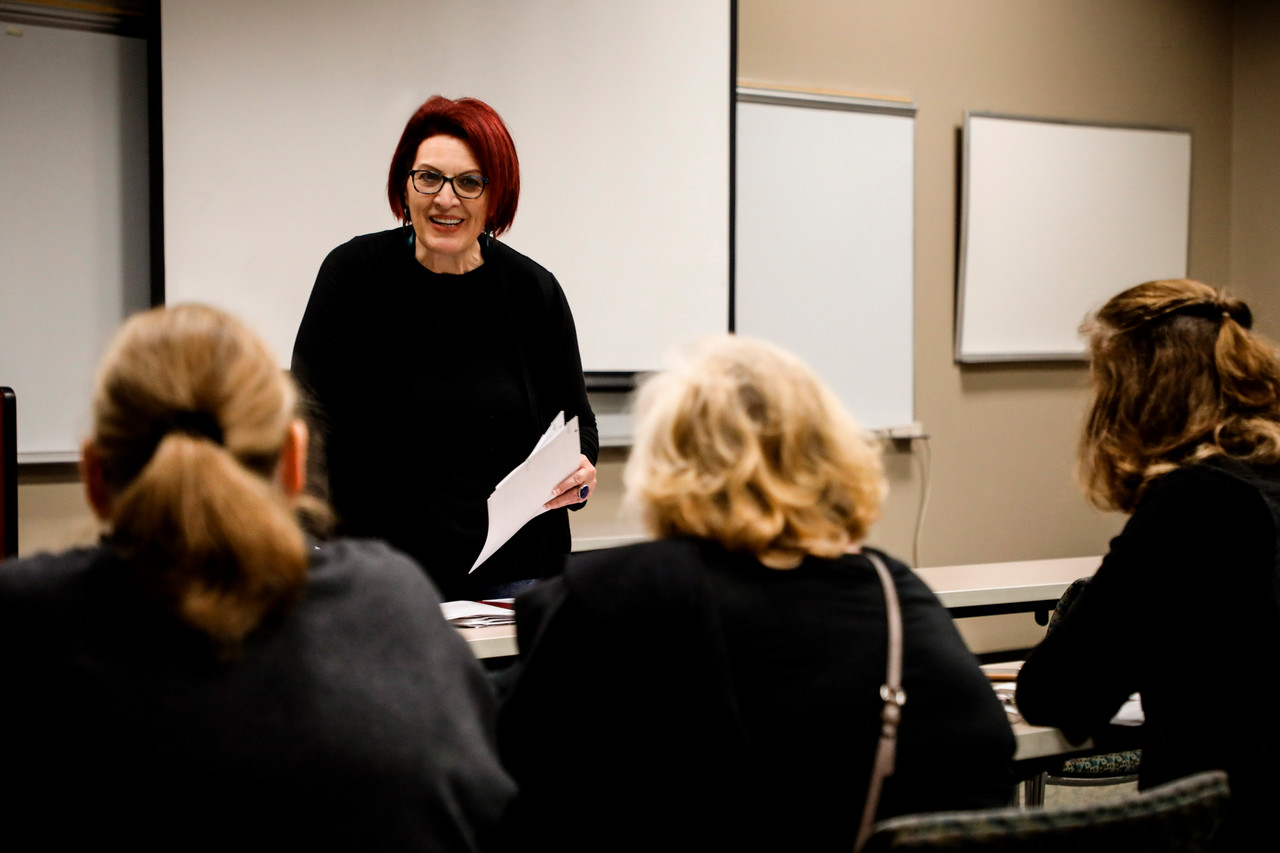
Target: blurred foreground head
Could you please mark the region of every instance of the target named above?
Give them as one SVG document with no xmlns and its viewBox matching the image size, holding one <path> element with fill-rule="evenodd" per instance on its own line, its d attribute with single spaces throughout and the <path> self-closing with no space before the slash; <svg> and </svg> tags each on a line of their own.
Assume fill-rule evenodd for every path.
<svg viewBox="0 0 1280 853">
<path fill-rule="evenodd" d="M 244 324 L 224 312 L 198 304 L 158 308 L 132 317 L 120 330 L 99 367 L 93 405 L 94 432 L 84 447 L 85 478 L 91 505 L 109 526 L 109 539 L 135 570 L 141 586 L 180 622 L 206 638 L 217 656 L 232 656 L 245 636 L 271 613 L 287 609 L 299 596 L 306 581 L 307 561 L 303 535 L 293 511 L 293 500 L 303 487 L 306 431 L 294 418 L 295 390 L 265 345 Z"/>
</svg>

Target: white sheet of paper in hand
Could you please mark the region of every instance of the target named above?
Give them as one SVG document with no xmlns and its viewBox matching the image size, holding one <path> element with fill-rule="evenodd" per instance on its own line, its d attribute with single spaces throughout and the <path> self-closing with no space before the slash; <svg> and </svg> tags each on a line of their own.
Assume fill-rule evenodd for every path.
<svg viewBox="0 0 1280 853">
<path fill-rule="evenodd" d="M 554 436 L 559 434 L 565 428 L 564 417 L 564 411 L 559 411 L 547 429 L 539 439 L 526 461 L 514 469 L 495 486 L 494 493 L 503 488 L 507 481 L 520 472 L 529 459 L 536 455 Z"/>
<path fill-rule="evenodd" d="M 559 412 L 529 456 L 498 484 L 488 499 L 488 531 L 485 543 L 469 572 L 473 572 L 530 520 L 541 514 L 555 487 L 578 468 L 581 453 L 578 420 L 576 416 L 565 423 L 564 412 Z"/>
</svg>

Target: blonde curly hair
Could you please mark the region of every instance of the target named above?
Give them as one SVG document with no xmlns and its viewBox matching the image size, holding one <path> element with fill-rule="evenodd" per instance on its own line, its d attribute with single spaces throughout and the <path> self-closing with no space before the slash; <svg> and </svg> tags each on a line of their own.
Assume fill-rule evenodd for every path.
<svg viewBox="0 0 1280 853">
<path fill-rule="evenodd" d="M 720 336 L 699 343 L 677 367 L 652 377 L 642 386 L 637 403 L 637 435 L 625 474 L 628 502 L 641 508 L 650 531 L 657 537 L 690 536 L 715 540 L 731 550 L 751 553 L 764 565 L 779 569 L 794 568 L 808 555 L 834 559 L 863 538 L 878 514 L 886 489 L 878 448 L 869 443 L 841 403 L 798 358 L 769 343 L 736 336 Z"/>
</svg>

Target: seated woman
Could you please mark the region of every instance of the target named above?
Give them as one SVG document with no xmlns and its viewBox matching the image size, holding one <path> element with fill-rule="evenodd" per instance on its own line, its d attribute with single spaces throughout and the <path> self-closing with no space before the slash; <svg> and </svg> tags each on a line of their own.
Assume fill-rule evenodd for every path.
<svg viewBox="0 0 1280 853">
<path fill-rule="evenodd" d="M 0 564 L 0 675 L 6 687 L 1 709 L 8 838 L 27 838 L 42 849 L 121 843 L 129 850 L 250 848 L 473 851 L 491 845 L 515 788 L 495 757 L 490 696 L 477 662 L 439 612 L 439 597 L 422 571 L 403 556 L 373 542 L 339 541 L 320 546 L 305 540 L 293 510 L 303 487 L 307 432 L 294 417 L 294 388 L 265 346 L 241 324 L 211 307 L 183 306 L 149 311 L 126 322 L 100 368 L 95 395 L 93 435 L 84 445 L 83 472 L 92 509 L 109 527 L 101 545 L 60 554 L 41 554 Z"/>
<path fill-rule="evenodd" d="M 640 504 L 658 541 L 571 557 L 565 573 L 518 598 L 516 608 L 523 667 L 499 713 L 499 743 L 504 760 L 521 788 L 517 836 L 533 849 L 850 850 L 857 833 L 879 735 L 888 643 L 884 592 L 868 554 L 887 562 L 901 605 L 905 639 L 902 712 L 895 766 L 880 799 L 879 815 L 1005 805 L 1011 793 L 1013 740 L 1003 709 L 938 601 L 902 563 L 858 546 L 879 509 L 885 486 L 878 457 L 836 399 L 799 360 L 766 343 L 725 336 L 709 342 L 686 364 L 649 381 L 640 393 L 636 440 L 626 473 L 629 497 Z"/>
<path fill-rule="evenodd" d="M 1280 358 L 1273 346 L 1249 331 L 1252 318 L 1247 305 L 1197 281 L 1174 280 L 1143 283 L 1112 298 L 1084 328 L 1090 337 L 1094 397 L 1080 448 L 1080 474 L 1087 496 L 1097 506 L 1131 514 L 1096 573 L 1062 621 L 1028 659 L 1020 675 L 1016 700 L 1025 718 L 1082 736 L 1101 730 L 1130 694 L 1140 690 L 1145 717 L 1140 784 L 1144 788 L 1207 769 L 1225 769 L 1230 775 L 1232 806 L 1224 831 L 1242 840 L 1280 797 L 1280 737 L 1269 722 L 1280 694 L 1280 679 L 1266 667 L 1280 656 L 1280 609 L 1277 541 L 1280 493 Z"/>
</svg>

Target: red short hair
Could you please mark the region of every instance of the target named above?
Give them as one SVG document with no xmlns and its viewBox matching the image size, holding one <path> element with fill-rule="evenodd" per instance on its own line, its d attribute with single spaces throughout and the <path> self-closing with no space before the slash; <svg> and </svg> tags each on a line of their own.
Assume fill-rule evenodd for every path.
<svg viewBox="0 0 1280 853">
<path fill-rule="evenodd" d="M 409 215 L 403 196 L 418 148 L 425 139 L 437 135 L 453 136 L 467 143 L 489 183 L 486 188 L 488 211 L 485 230 L 497 236 L 510 228 L 515 216 L 519 193 L 519 164 L 513 140 L 503 120 L 488 104 L 473 98 L 450 99 L 434 94 L 411 117 L 405 127 L 392 159 L 387 186 L 388 199 L 393 215 L 402 222 L 409 224 Z"/>
</svg>

